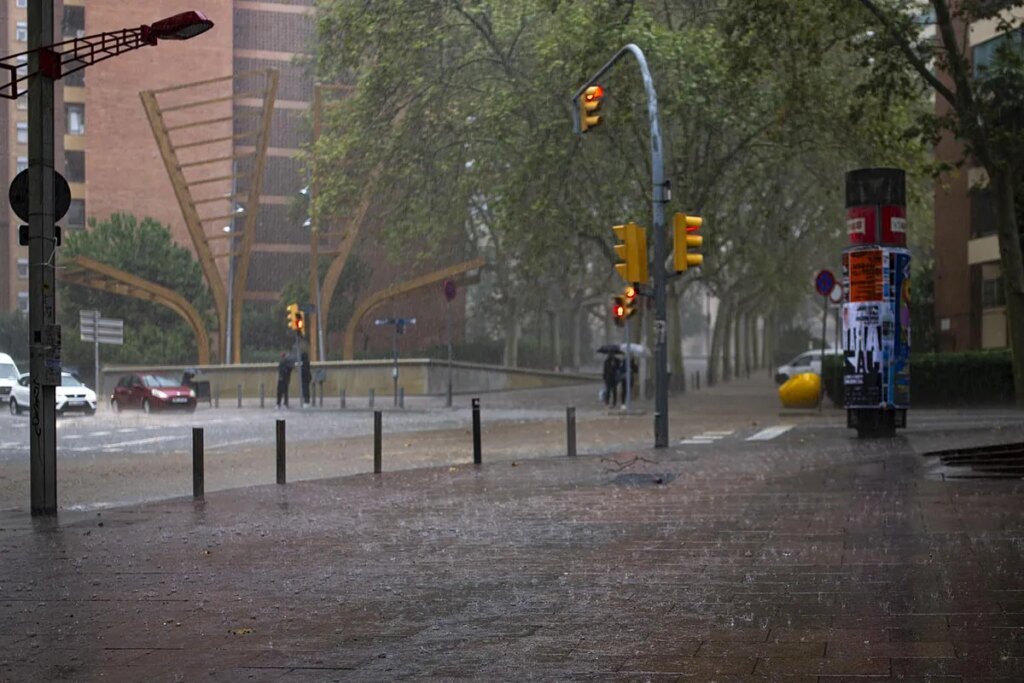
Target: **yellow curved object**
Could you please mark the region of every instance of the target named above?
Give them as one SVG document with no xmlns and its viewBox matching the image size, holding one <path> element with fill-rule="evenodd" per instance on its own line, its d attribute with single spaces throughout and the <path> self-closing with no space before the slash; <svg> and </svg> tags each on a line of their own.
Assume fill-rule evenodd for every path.
<svg viewBox="0 0 1024 683">
<path fill-rule="evenodd" d="M 809 372 L 794 376 L 784 383 L 778 390 L 783 406 L 787 408 L 812 408 L 817 407 L 821 394 L 821 379 L 818 374 Z"/>
</svg>

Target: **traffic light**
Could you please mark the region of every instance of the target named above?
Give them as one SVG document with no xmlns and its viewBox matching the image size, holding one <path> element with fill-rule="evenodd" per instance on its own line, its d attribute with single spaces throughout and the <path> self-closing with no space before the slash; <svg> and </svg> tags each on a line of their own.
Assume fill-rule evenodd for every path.
<svg viewBox="0 0 1024 683">
<path fill-rule="evenodd" d="M 597 113 L 600 107 L 604 94 L 604 90 L 602 86 L 598 85 L 594 85 L 587 88 L 581 96 L 579 100 L 579 124 L 581 133 L 585 133 L 591 128 L 600 124 L 601 120 L 601 116 Z"/>
<path fill-rule="evenodd" d="M 636 313 L 636 308 L 638 293 L 636 287 L 629 285 L 625 287 L 622 297 L 624 305 L 624 318 L 628 319 Z"/>
<path fill-rule="evenodd" d="M 646 229 L 639 226 L 634 223 L 613 226 L 612 230 L 620 243 L 615 245 L 615 251 L 622 262 L 616 264 L 616 270 L 623 280 L 631 284 L 646 283 L 648 279 L 648 273 Z"/>
<path fill-rule="evenodd" d="M 295 329 L 297 333 L 300 337 L 304 336 L 305 332 L 305 326 L 304 315 L 302 311 L 297 311 L 295 314 Z"/>
<path fill-rule="evenodd" d="M 288 328 L 294 331 L 298 329 L 297 324 L 297 320 L 302 315 L 297 304 L 293 303 L 286 306 L 287 313 Z"/>
<path fill-rule="evenodd" d="M 627 309 L 624 296 L 619 295 L 612 298 L 613 299 L 611 311 L 613 320 L 617 326 L 624 326 L 627 315 Z"/>
<path fill-rule="evenodd" d="M 690 249 L 696 249 L 702 247 L 703 237 L 695 233 L 701 228 L 703 221 L 701 217 L 687 215 L 683 213 L 676 213 L 674 217 L 674 252 L 673 256 L 675 272 L 683 272 L 692 267 L 701 267 L 703 263 L 703 255 L 696 253 L 690 253 Z"/>
</svg>

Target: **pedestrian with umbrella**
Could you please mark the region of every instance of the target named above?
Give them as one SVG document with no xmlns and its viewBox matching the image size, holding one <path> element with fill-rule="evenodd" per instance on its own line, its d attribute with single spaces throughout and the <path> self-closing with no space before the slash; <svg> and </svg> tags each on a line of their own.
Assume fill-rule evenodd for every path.
<svg viewBox="0 0 1024 683">
<path fill-rule="evenodd" d="M 617 392 L 617 386 L 621 370 L 619 360 L 617 354 L 613 352 L 607 352 L 607 356 L 603 366 L 603 379 L 605 386 L 605 403 L 614 409 L 616 404 Z"/>
</svg>

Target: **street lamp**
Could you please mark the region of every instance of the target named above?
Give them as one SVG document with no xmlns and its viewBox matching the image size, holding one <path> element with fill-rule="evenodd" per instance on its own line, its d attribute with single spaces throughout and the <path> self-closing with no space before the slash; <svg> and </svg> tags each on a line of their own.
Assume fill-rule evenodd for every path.
<svg viewBox="0 0 1024 683">
<path fill-rule="evenodd" d="M 29 157 L 29 250 L 30 330 L 29 334 L 31 423 L 30 438 L 30 487 L 32 515 L 53 515 L 57 513 L 55 392 L 61 376 L 61 334 L 56 322 L 55 271 L 53 266 L 55 245 L 54 138 L 54 80 L 127 51 L 156 44 L 160 40 L 185 40 L 206 32 L 215 24 L 199 11 L 184 12 L 148 25 L 87 36 L 53 44 L 54 0 L 36 0 L 28 3 L 29 51 L 0 58 L 0 98 L 17 99 L 22 93 L 18 84 L 28 81 Z M 18 57 L 28 56 L 28 71 L 19 75 Z M 8 80 L 3 82 L 3 70 L 7 71 Z"/>
</svg>

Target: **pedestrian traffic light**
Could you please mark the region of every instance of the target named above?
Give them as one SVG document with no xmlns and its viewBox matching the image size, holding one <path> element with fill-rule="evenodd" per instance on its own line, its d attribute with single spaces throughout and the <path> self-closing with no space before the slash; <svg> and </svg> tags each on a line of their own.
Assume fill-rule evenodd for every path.
<svg viewBox="0 0 1024 683">
<path fill-rule="evenodd" d="M 598 113 L 604 94 L 604 90 L 602 86 L 598 85 L 594 85 L 587 88 L 579 98 L 579 127 L 581 133 L 585 133 L 591 128 L 599 125 L 601 121 L 601 117 Z"/>
<path fill-rule="evenodd" d="M 673 256 L 675 272 L 683 272 L 692 267 L 701 267 L 703 263 L 703 255 L 696 253 L 690 253 L 690 249 L 696 249 L 702 247 L 703 237 L 695 233 L 701 228 L 703 221 L 702 217 L 690 216 L 680 212 L 674 215 L 674 252 Z"/>
<path fill-rule="evenodd" d="M 286 306 L 287 314 L 288 328 L 294 331 L 298 329 L 297 324 L 297 317 L 301 316 L 298 305 L 293 303 Z"/>
<path fill-rule="evenodd" d="M 633 284 L 646 283 L 648 279 L 646 229 L 633 223 L 622 225 L 613 226 L 612 230 L 620 243 L 615 245 L 615 251 L 622 262 L 616 264 L 616 272 L 628 283 Z"/>
<path fill-rule="evenodd" d="M 304 336 L 305 332 L 305 326 L 304 315 L 302 311 L 297 311 L 295 314 L 295 329 L 297 333 L 300 337 Z"/>
<path fill-rule="evenodd" d="M 626 310 L 626 303 L 623 296 L 620 295 L 613 297 L 611 313 L 613 320 L 617 326 L 624 326 L 627 315 Z"/>
<path fill-rule="evenodd" d="M 624 318 L 628 319 L 636 313 L 636 307 L 638 295 L 637 289 L 631 285 L 625 287 L 622 297 L 624 308 Z"/>
</svg>

